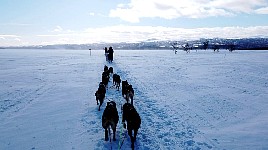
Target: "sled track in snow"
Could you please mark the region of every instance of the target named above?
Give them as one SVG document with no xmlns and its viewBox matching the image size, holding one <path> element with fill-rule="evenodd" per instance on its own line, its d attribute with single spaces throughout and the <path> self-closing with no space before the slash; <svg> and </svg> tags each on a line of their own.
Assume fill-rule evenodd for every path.
<svg viewBox="0 0 268 150">
<path fill-rule="evenodd" d="M 116 89 L 112 82 L 112 76 L 110 76 L 110 80 L 108 84 L 108 89 L 107 89 L 104 101 L 100 109 L 100 111 L 98 111 L 98 105 L 95 104 L 94 107 L 88 109 L 87 113 L 84 114 L 81 120 L 82 124 L 87 130 L 86 132 L 82 133 L 82 137 L 84 133 L 88 134 L 92 134 L 92 139 L 95 139 L 93 138 L 97 133 L 100 137 L 99 140 L 94 142 L 98 144 L 91 148 L 98 150 L 112 149 L 116 150 L 120 149 L 124 150 L 131 149 L 131 141 L 128 135 L 127 134 L 127 130 L 123 128 L 122 121 L 122 112 L 121 108 L 126 101 L 122 96 L 122 91 Z M 116 141 L 111 140 L 105 141 L 104 138 L 104 129 L 102 128 L 101 121 L 102 115 L 108 101 L 115 101 L 118 112 L 119 117 L 119 121 L 117 125 L 116 136 Z M 113 65 L 115 64 L 105 64 L 110 67 L 114 67 L 114 73 L 116 73 L 120 75 L 121 79 L 125 80 L 124 76 L 119 73 L 121 72 Z M 138 136 L 135 145 L 135 149 L 139 149 L 143 150 L 144 149 L 142 146 Z M 93 102 L 89 102 L 92 103 L 96 103 L 95 98 L 94 96 L 94 100 L 92 99 Z M 102 72 L 104 68 L 100 68 L 99 71 Z M 111 131 L 111 138 L 113 133 Z M 100 79 L 99 82 L 101 80 L 101 76 L 100 75 Z M 94 95 L 93 91 L 91 94 Z M 94 90 L 97 90 L 97 86 L 96 89 Z M 94 114 L 93 116 L 91 115 Z"/>
<path fill-rule="evenodd" d="M 133 85 L 134 91 L 135 93 L 133 102 L 135 107 L 140 115 L 141 119 L 141 126 L 138 132 L 137 139 L 135 143 L 135 149 L 139 150 L 150 149 L 188 149 L 212 149 L 216 147 L 217 143 L 215 140 L 206 138 L 189 120 L 194 119 L 200 119 L 198 113 L 194 118 L 185 111 L 190 109 L 189 106 L 182 104 L 178 108 L 178 112 L 171 112 L 169 109 L 159 105 L 156 100 L 150 98 L 143 92 L 147 92 L 149 87 L 145 85 L 136 78 L 131 76 L 131 72 L 119 68 L 116 63 L 108 64 L 103 64 L 113 68 L 115 73 L 121 76 L 121 80 L 128 80 L 129 83 Z M 99 140 L 94 142 L 98 145 L 96 145 L 92 148 L 97 150 L 108 149 L 130 149 L 131 142 L 126 129 L 123 129 L 122 120 L 122 113 L 121 106 L 127 101 L 122 97 L 121 90 L 121 86 L 119 91 L 114 88 L 112 81 L 112 77 L 110 77 L 110 81 L 108 84 L 108 88 L 105 99 L 100 111 L 99 112 L 96 104 L 93 108 L 89 108 L 82 118 L 81 121 L 83 125 L 87 130 L 83 133 L 91 134 L 93 141 L 96 134 L 100 136 Z M 101 125 L 101 119 L 104 108 L 105 110 L 106 102 L 112 100 L 116 102 L 119 115 L 119 120 L 116 132 L 116 141 L 104 141 L 104 130 Z M 99 71 L 102 72 L 104 68 L 100 68 Z M 97 103 L 92 98 L 93 103 Z M 96 114 L 93 117 L 92 114 Z M 101 76 L 99 78 L 101 81 Z"/>
</svg>

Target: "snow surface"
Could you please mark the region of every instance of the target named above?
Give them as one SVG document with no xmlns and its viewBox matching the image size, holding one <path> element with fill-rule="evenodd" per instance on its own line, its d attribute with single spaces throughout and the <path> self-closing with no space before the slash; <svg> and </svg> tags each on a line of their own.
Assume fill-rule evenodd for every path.
<svg viewBox="0 0 268 150">
<path fill-rule="evenodd" d="M 122 80 L 126 80 L 133 85 L 135 93 L 134 104 L 142 119 L 141 127 L 138 133 L 135 148 L 140 150 L 175 149 L 268 149 L 268 57 L 268 51 L 237 51 L 233 52 L 221 51 L 217 54 L 210 51 L 201 51 L 188 53 L 179 52 L 175 56 L 174 52 L 168 50 L 164 51 L 115 51 L 114 63 L 108 64 L 105 60 L 104 51 L 94 51 L 78 50 L 0 50 L 0 150 L 13 149 L 39 149 L 43 150 L 54 149 L 77 149 L 81 150 L 92 149 L 96 150 L 111 149 L 130 149 L 130 140 L 126 130 L 122 128 L 121 119 L 122 112 L 120 107 L 126 102 L 121 95 L 121 90 L 117 91 L 110 81 L 105 101 L 112 100 L 116 101 L 120 119 L 117 128 L 116 141 L 104 141 L 104 130 L 101 125 L 101 117 L 106 103 L 98 110 L 94 95 L 100 81 L 104 65 L 114 66 L 114 72 L 120 75 Z"/>
</svg>

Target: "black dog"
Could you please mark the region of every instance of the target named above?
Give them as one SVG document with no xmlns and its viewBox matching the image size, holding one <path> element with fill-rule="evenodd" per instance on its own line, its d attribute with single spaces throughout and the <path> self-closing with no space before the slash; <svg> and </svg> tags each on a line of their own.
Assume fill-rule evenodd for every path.
<svg viewBox="0 0 268 150">
<path fill-rule="evenodd" d="M 108 71 L 108 66 L 105 65 L 104 68 L 104 72 L 107 71 Z"/>
<path fill-rule="evenodd" d="M 126 98 L 128 104 L 129 102 L 129 98 L 131 101 L 132 106 L 133 104 L 134 90 L 133 91 L 132 85 L 129 84 L 127 87 L 126 94 Z"/>
<path fill-rule="evenodd" d="M 125 95 L 126 97 L 127 91 L 128 84 L 129 86 L 127 79 L 126 81 L 122 81 L 122 94 L 123 98 Z"/>
<path fill-rule="evenodd" d="M 100 112 L 100 108 L 103 103 L 105 97 L 105 93 L 104 93 L 99 90 L 97 90 L 95 94 L 97 103 L 98 106 L 99 104 L 99 109 L 98 109 Z M 98 102 L 99 100 L 100 104 Z"/>
<path fill-rule="evenodd" d="M 129 98 L 131 101 L 132 106 L 133 104 L 134 91 L 132 85 L 128 83 L 127 79 L 126 81 L 122 81 L 122 95 L 125 99 L 126 98 L 127 103 L 129 103 Z"/>
<path fill-rule="evenodd" d="M 113 55 L 114 51 L 112 47 L 109 47 L 108 54 L 108 62 L 111 63 L 113 62 Z"/>
<path fill-rule="evenodd" d="M 109 102 L 107 102 L 107 105 L 103 113 L 102 118 L 102 126 L 105 130 L 105 141 L 108 141 L 108 129 L 110 125 L 113 131 L 113 139 L 115 142 L 116 138 L 115 140 L 116 127 L 119 120 L 118 112 L 116 107 L 116 103 L 113 101 Z"/>
<path fill-rule="evenodd" d="M 107 89 L 109 80 L 110 74 L 108 70 L 106 72 L 105 70 L 102 74 L 102 82 L 105 86 Z"/>
<path fill-rule="evenodd" d="M 113 67 L 109 67 L 108 71 L 109 69 L 109 73 L 113 74 Z"/>
<path fill-rule="evenodd" d="M 105 97 L 106 91 L 106 89 L 102 82 L 99 84 L 99 87 L 95 94 L 97 103 L 98 106 L 99 104 L 99 109 L 98 109 L 100 112 L 100 108 L 103 103 Z M 98 102 L 100 102 L 100 106 L 99 103 Z"/>
<path fill-rule="evenodd" d="M 120 76 L 116 74 L 113 74 L 113 83 L 116 87 L 117 90 L 119 90 L 121 81 Z"/>
<path fill-rule="evenodd" d="M 122 122 L 124 126 L 125 129 L 126 127 L 125 120 L 127 123 L 127 128 L 129 137 L 130 135 L 131 141 L 131 146 L 133 150 L 134 148 L 134 143 L 136 140 L 137 133 L 139 128 L 140 128 L 141 120 L 141 119 L 138 113 L 134 107 L 134 106 L 128 103 L 125 103 L 123 106 Z M 132 136 L 132 130 L 134 130 L 134 136 Z"/>
</svg>

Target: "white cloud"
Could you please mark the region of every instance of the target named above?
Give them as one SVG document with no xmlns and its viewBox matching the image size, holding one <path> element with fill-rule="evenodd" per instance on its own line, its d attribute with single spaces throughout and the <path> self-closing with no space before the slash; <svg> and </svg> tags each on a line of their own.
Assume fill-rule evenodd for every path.
<svg viewBox="0 0 268 150">
<path fill-rule="evenodd" d="M 225 27 L 203 28 L 195 28 L 191 29 L 167 27 L 159 26 L 133 26 L 119 25 L 117 26 L 113 26 L 97 28 L 89 28 L 85 30 L 81 31 L 72 31 L 64 30 L 60 32 L 49 32 L 50 34 L 37 35 L 33 37 L 31 36 L 2 35 L 0 35 L 0 46 L 6 46 L 15 45 L 17 46 L 25 44 L 29 45 L 52 44 L 84 44 L 88 43 L 109 42 L 135 42 L 144 41 L 149 39 L 164 40 L 190 40 L 202 38 L 237 38 L 260 37 L 267 37 L 268 33 L 268 26 L 241 27 Z"/>
<path fill-rule="evenodd" d="M 60 26 L 56 26 L 56 28 L 52 31 L 55 32 L 59 32 L 63 31 L 63 28 Z"/>
<path fill-rule="evenodd" d="M 135 23 L 139 22 L 139 16 L 135 14 L 135 11 L 133 10 L 118 8 L 115 10 L 111 10 L 110 15 L 108 16 L 113 17 L 119 17 L 119 18 L 128 22 Z"/>
<path fill-rule="evenodd" d="M 109 17 L 117 17 L 125 21 L 135 23 L 139 22 L 141 18 L 153 18 L 157 17 L 167 19 L 173 19 L 181 17 L 197 18 L 201 18 L 215 16 L 232 16 L 239 13 L 248 13 L 246 14 L 253 13 L 257 8 L 267 6 L 267 2 L 264 0 L 246 0 L 248 1 L 240 0 L 182 0 L 164 0 L 166 1 L 158 0 L 131 0 L 131 2 L 127 4 L 120 4 L 114 9 L 110 10 Z"/>
<path fill-rule="evenodd" d="M 0 37 L 9 38 L 19 38 L 21 36 L 13 35 L 7 35 L 5 34 L 1 35 L 0 33 Z"/>
<path fill-rule="evenodd" d="M 21 42 L 21 39 L 20 38 L 16 38 L 13 40 L 20 42 Z"/>
<path fill-rule="evenodd" d="M 31 26 L 31 24 L 21 23 L 0 23 L 0 26 Z"/>
<path fill-rule="evenodd" d="M 54 44 L 62 44 L 66 43 L 73 44 L 96 43 L 97 42 L 135 42 L 144 41 L 149 39 L 166 40 L 177 40 L 207 38 L 213 38 L 217 37 L 222 38 L 247 38 L 252 36 L 267 37 L 268 33 L 268 26 L 244 27 L 226 27 L 204 28 L 197 28 L 191 29 L 179 28 L 175 28 L 158 26 L 152 27 L 154 26 L 133 26 L 117 25 L 119 26 L 114 26 L 98 28 L 89 28 L 83 31 L 68 33 L 67 32 L 59 34 L 41 35 L 37 36 L 44 42 Z"/>
<path fill-rule="evenodd" d="M 264 8 L 260 8 L 254 11 L 258 14 L 268 14 L 268 7 L 262 7 Z"/>
<path fill-rule="evenodd" d="M 90 12 L 89 15 L 91 16 L 95 16 L 95 13 L 94 12 Z"/>
<path fill-rule="evenodd" d="M 246 0 L 214 0 L 216 1 L 211 1 L 209 4 L 210 7 L 223 8 L 223 9 L 237 13 L 247 13 L 249 14 L 254 12 L 254 10 L 261 6 L 266 6 L 267 4 L 268 3 L 264 0 L 250 0 L 244 1 Z"/>
<path fill-rule="evenodd" d="M 16 45 L 20 46 L 23 45 L 22 40 L 21 38 L 23 37 L 16 35 L 9 35 L 3 34 L 5 35 L 0 35 L 0 46 L 12 46 Z"/>
</svg>

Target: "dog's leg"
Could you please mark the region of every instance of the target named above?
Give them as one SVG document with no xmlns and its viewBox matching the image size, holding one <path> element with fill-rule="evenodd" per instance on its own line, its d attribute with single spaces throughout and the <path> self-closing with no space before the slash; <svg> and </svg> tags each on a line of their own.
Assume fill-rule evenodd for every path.
<svg viewBox="0 0 268 150">
<path fill-rule="evenodd" d="M 108 131 L 106 127 L 105 130 L 105 141 L 108 141 Z"/>
<path fill-rule="evenodd" d="M 126 100 L 128 104 L 129 102 L 129 94 L 127 93 L 126 96 Z"/>
<path fill-rule="evenodd" d="M 113 130 L 113 141 L 116 141 L 115 135 L 116 131 L 116 126 Z"/>
<path fill-rule="evenodd" d="M 122 119 L 122 123 L 124 128 L 126 129 L 126 122 L 125 124 L 126 117 L 123 109 Z"/>
<path fill-rule="evenodd" d="M 134 142 L 132 142 L 131 145 L 132 150 L 134 150 Z"/>
<path fill-rule="evenodd" d="M 116 88 L 119 92 L 119 88 L 120 86 L 117 82 Z"/>
<path fill-rule="evenodd" d="M 131 103 L 133 106 L 133 95 L 130 95 Z"/>
<path fill-rule="evenodd" d="M 104 97 L 100 99 L 99 112 L 100 110 L 101 105 L 102 106 L 104 99 Z"/>
<path fill-rule="evenodd" d="M 122 84 L 122 95 L 124 98 L 124 89 Z"/>
<path fill-rule="evenodd" d="M 137 135 L 138 129 L 134 129 L 134 141 L 136 141 L 136 137 Z"/>
<path fill-rule="evenodd" d="M 99 105 L 97 96 L 96 99 L 97 105 Z"/>
<path fill-rule="evenodd" d="M 132 134 L 132 130 L 130 129 L 126 129 L 128 130 L 128 134 L 131 139 L 131 142 L 133 138 Z"/>
<path fill-rule="evenodd" d="M 127 123 L 123 122 L 123 126 L 126 130 L 126 124 Z"/>
<path fill-rule="evenodd" d="M 100 98 L 100 103 L 98 111 L 100 111 L 100 108 L 102 104 L 102 100 Z"/>
<path fill-rule="evenodd" d="M 131 148 L 134 150 L 134 137 L 132 135 L 132 130 L 128 130 L 131 132 L 129 133 L 131 140 Z"/>
<path fill-rule="evenodd" d="M 128 129 L 128 134 L 131 139 L 131 148 L 134 149 L 134 137 L 132 135 L 132 128 L 128 126 L 127 129 L 128 127 L 127 131 Z"/>
</svg>

